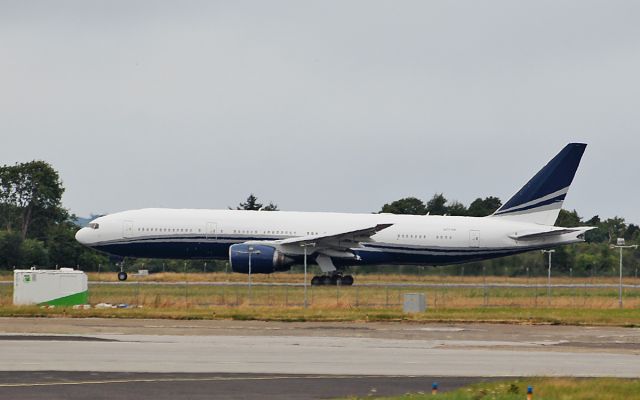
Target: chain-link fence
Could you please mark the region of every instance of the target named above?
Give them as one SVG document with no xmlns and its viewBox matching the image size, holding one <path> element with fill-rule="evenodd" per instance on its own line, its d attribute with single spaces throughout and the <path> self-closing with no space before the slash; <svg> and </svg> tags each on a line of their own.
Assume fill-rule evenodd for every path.
<svg viewBox="0 0 640 400">
<path fill-rule="evenodd" d="M 528 283 L 492 281 L 469 283 L 443 282 L 425 284 L 393 283 L 368 283 L 351 286 L 307 286 L 307 304 L 312 307 L 327 308 L 393 308 L 402 307 L 404 293 L 425 293 L 429 308 L 520 307 L 527 308 L 545 307 L 560 308 L 619 308 L 619 286 L 609 282 L 567 282 L 547 285 L 537 281 Z M 255 283 L 251 284 L 238 282 L 154 282 L 137 280 L 124 282 L 91 282 L 89 288 L 89 302 L 93 305 L 104 303 L 157 308 L 220 307 L 258 306 L 271 307 L 302 307 L 305 302 L 305 289 L 303 284 L 293 283 Z M 622 287 L 623 308 L 640 308 L 640 284 L 626 283 Z M 12 305 L 12 282 L 4 282 L 0 287 L 0 305 Z"/>
</svg>

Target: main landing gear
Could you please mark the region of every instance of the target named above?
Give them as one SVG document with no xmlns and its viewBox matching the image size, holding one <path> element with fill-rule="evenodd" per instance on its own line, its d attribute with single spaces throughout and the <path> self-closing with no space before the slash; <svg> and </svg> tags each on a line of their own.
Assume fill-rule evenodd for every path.
<svg viewBox="0 0 640 400">
<path fill-rule="evenodd" d="M 336 285 L 345 286 L 351 286 L 354 282 L 354 278 L 350 275 L 334 274 L 331 275 L 314 276 L 311 281 L 311 286 L 338 286 Z"/>
</svg>

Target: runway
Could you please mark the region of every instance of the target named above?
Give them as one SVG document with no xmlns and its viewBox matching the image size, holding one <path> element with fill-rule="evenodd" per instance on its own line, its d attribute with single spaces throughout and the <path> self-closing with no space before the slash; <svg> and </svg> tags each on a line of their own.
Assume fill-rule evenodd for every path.
<svg viewBox="0 0 640 400">
<path fill-rule="evenodd" d="M 0 384 L 0 399 L 40 400 L 44 398 L 51 400 L 117 399 L 126 400 L 150 399 L 159 400 L 172 400 L 186 398 L 193 400 L 203 399 L 309 399 L 375 395 L 379 396 L 396 395 L 405 393 L 430 392 L 432 383 L 437 382 L 440 390 L 446 391 L 484 380 L 475 378 L 415 377 L 338 376 L 303 375 L 201 374 L 100 373 L 75 373 L 51 371 L 47 372 L 23 374 L 0 372 L 0 381 L 7 383 Z"/>
<path fill-rule="evenodd" d="M 91 373 L 97 374 L 94 381 L 112 380 L 112 374 L 126 374 L 125 381 L 105 384 L 117 391 L 124 386 L 152 386 L 161 393 L 153 399 L 162 399 L 162 388 L 178 376 L 188 377 L 172 383 L 197 390 L 221 386 L 229 388 L 229 398 L 253 398 L 240 396 L 251 392 L 250 388 L 273 387 L 275 398 L 283 398 L 284 393 L 299 393 L 300 388 L 308 388 L 307 399 L 355 394 L 367 395 L 371 387 L 391 391 L 384 394 L 400 394 L 410 391 L 429 390 L 433 380 L 448 381 L 453 388 L 458 383 L 490 378 L 536 376 L 605 376 L 635 378 L 640 377 L 640 329 L 596 327 L 530 326 L 477 324 L 320 323 L 285 323 L 270 322 L 74 319 L 0 319 L 0 331 L 0 374 L 0 394 L 24 390 L 38 394 L 45 386 L 34 385 L 50 374 L 52 380 L 74 381 Z M 55 385 L 52 393 L 59 389 L 68 395 L 72 385 Z M 149 374 L 154 378 L 146 383 L 139 375 Z M 235 392 L 232 387 L 248 389 Z M 19 387 L 16 383 L 32 384 Z"/>
<path fill-rule="evenodd" d="M 472 377 L 550 375 L 637 377 L 640 370 L 640 355 L 600 352 L 546 350 L 559 342 L 510 342 L 506 341 L 412 340 L 332 337 L 270 336 L 212 336 L 96 335 L 94 339 L 68 340 L 64 337 L 54 341 L 49 335 L 43 341 L 34 336 L 31 340 L 0 339 L 1 371 L 60 371 L 137 372 L 242 373 L 265 374 L 378 375 L 402 376 L 423 375 Z"/>
</svg>

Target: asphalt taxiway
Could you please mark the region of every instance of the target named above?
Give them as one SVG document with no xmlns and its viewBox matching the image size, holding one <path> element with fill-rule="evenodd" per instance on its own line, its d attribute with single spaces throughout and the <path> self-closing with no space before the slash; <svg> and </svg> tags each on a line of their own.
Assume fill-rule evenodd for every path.
<svg viewBox="0 0 640 400">
<path fill-rule="evenodd" d="M 157 400 L 182 399 L 187 398 L 192 400 L 205 399 L 311 399 L 353 396 L 383 396 L 423 392 L 430 393 L 432 382 L 437 382 L 439 389 L 445 391 L 481 381 L 488 380 L 476 378 L 376 376 L 291 375 L 263 374 L 213 374 L 209 373 L 193 374 L 180 373 L 162 374 L 149 373 L 73 372 L 46 371 L 29 373 L 7 372 L 0 372 L 0 399 L 40 400 L 45 398 L 49 400 L 119 399 L 124 400 L 152 399 Z"/>
<path fill-rule="evenodd" d="M 391 394 L 429 390 L 434 379 L 454 387 L 473 381 L 505 377 L 548 376 L 605 376 L 635 378 L 640 377 L 640 328 L 541 326 L 472 324 L 322 323 L 289 323 L 246 321 L 192 321 L 93 319 L 0 319 L 0 384 L 0 397 L 38 398 L 38 394 L 59 394 L 60 398 L 74 398 L 73 394 L 100 387 L 99 393 L 110 393 L 109 398 L 122 397 L 122 393 L 135 393 L 134 398 L 170 399 L 173 389 L 190 393 L 190 398 L 218 392 L 217 398 L 321 398 L 352 395 Z"/>
</svg>

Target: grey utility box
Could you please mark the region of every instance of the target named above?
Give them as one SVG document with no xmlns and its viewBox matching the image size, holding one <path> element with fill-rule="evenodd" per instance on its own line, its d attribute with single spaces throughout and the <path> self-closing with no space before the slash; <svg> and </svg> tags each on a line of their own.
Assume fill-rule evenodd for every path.
<svg viewBox="0 0 640 400">
<path fill-rule="evenodd" d="M 403 312 L 408 313 L 415 313 L 424 312 L 426 309 L 425 293 L 406 293 L 404 295 Z"/>
</svg>

